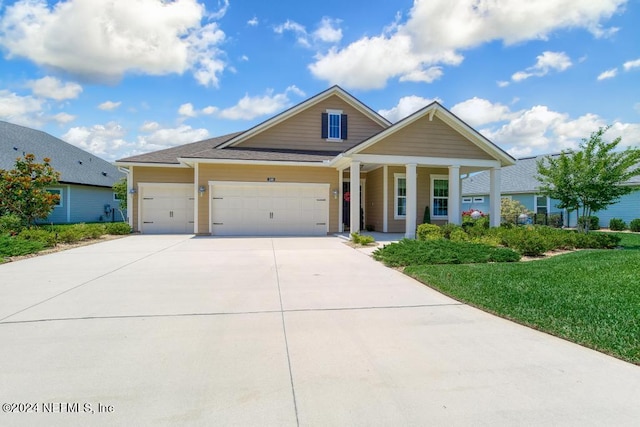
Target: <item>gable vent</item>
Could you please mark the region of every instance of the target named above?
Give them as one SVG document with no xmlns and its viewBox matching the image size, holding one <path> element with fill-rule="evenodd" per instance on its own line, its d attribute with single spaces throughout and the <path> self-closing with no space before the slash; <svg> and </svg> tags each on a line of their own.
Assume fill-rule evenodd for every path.
<svg viewBox="0 0 640 427">
<path fill-rule="evenodd" d="M 107 172 L 104 172 L 103 170 L 102 175 L 106 177 L 107 176 Z"/>
<path fill-rule="evenodd" d="M 78 160 L 78 164 L 82 165 L 84 163 L 80 160 Z"/>
</svg>

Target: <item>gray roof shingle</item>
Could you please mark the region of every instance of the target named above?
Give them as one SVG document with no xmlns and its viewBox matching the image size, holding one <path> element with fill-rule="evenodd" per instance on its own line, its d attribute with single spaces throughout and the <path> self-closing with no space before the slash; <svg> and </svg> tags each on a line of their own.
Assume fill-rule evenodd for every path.
<svg viewBox="0 0 640 427">
<path fill-rule="evenodd" d="M 535 193 L 540 184 L 536 178 L 537 174 L 537 161 L 550 155 L 539 155 L 541 156 L 518 159 L 515 165 L 505 167 L 501 169 L 501 188 L 500 190 L 502 194 L 531 193 Z M 462 195 L 479 195 L 489 194 L 490 186 L 489 171 L 484 171 L 462 180 Z M 627 182 L 629 184 L 640 184 L 640 176 L 636 176 Z"/>
<path fill-rule="evenodd" d="M 79 148 L 41 131 L 5 122 L 0 120 L 0 169 L 13 169 L 16 159 L 30 153 L 36 155 L 36 161 L 41 162 L 43 158 L 48 157 L 52 166 L 61 174 L 59 182 L 106 187 L 110 187 L 118 180 L 125 176 L 114 165 Z"/>
</svg>

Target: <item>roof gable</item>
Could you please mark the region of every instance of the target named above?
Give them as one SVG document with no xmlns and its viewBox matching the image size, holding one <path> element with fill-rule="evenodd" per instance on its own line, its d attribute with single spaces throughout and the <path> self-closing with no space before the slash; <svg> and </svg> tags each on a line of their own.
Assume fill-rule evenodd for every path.
<svg viewBox="0 0 640 427">
<path fill-rule="evenodd" d="M 433 102 L 427 106 L 368 139 L 360 144 L 347 151 L 344 155 L 359 154 L 394 154 L 401 150 L 406 155 L 444 157 L 492 159 L 499 160 L 504 167 L 515 163 L 515 159 L 483 136 L 437 102 Z"/>
<path fill-rule="evenodd" d="M 75 146 L 44 132 L 6 122 L 0 120 L 0 169 L 13 169 L 16 159 L 30 153 L 36 155 L 36 161 L 41 161 L 45 157 L 50 158 L 50 163 L 60 174 L 60 182 L 106 187 L 110 187 L 118 180 L 125 176 L 117 168 L 108 162 Z"/>
<path fill-rule="evenodd" d="M 373 123 L 378 130 L 386 128 L 392 124 L 390 122 L 338 86 L 334 86 L 279 114 L 220 145 L 218 148 L 223 148 L 242 145 L 246 146 L 246 142 L 250 139 L 257 140 L 258 136 L 267 132 L 275 127 L 293 119 L 308 110 L 321 104 L 331 105 L 333 103 L 338 106 L 347 106 L 351 111 L 356 112 L 361 116 Z M 320 117 L 318 117 L 317 128 L 317 134 L 320 135 Z M 330 148 L 324 147 L 325 150 Z"/>
</svg>

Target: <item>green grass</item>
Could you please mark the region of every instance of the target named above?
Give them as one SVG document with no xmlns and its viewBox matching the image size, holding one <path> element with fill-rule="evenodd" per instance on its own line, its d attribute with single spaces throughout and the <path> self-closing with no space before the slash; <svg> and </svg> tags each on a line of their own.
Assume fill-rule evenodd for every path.
<svg viewBox="0 0 640 427">
<path fill-rule="evenodd" d="M 460 265 L 414 265 L 406 268 L 405 273 L 454 298 L 487 311 L 617 357 L 640 365 L 640 276 L 637 271 L 640 264 L 640 235 L 620 233 L 623 250 L 586 250 L 532 262 Z"/>
</svg>

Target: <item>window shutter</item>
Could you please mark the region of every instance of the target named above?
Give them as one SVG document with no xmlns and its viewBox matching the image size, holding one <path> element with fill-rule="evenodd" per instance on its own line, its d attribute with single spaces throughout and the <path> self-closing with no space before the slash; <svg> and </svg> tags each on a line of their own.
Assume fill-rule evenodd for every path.
<svg viewBox="0 0 640 427">
<path fill-rule="evenodd" d="M 328 113 L 322 113 L 321 126 L 321 138 L 323 139 L 327 139 L 328 137 Z"/>
<path fill-rule="evenodd" d="M 348 115 L 345 114 L 341 115 L 341 138 L 342 140 L 346 140 L 347 138 L 347 116 Z"/>
</svg>

